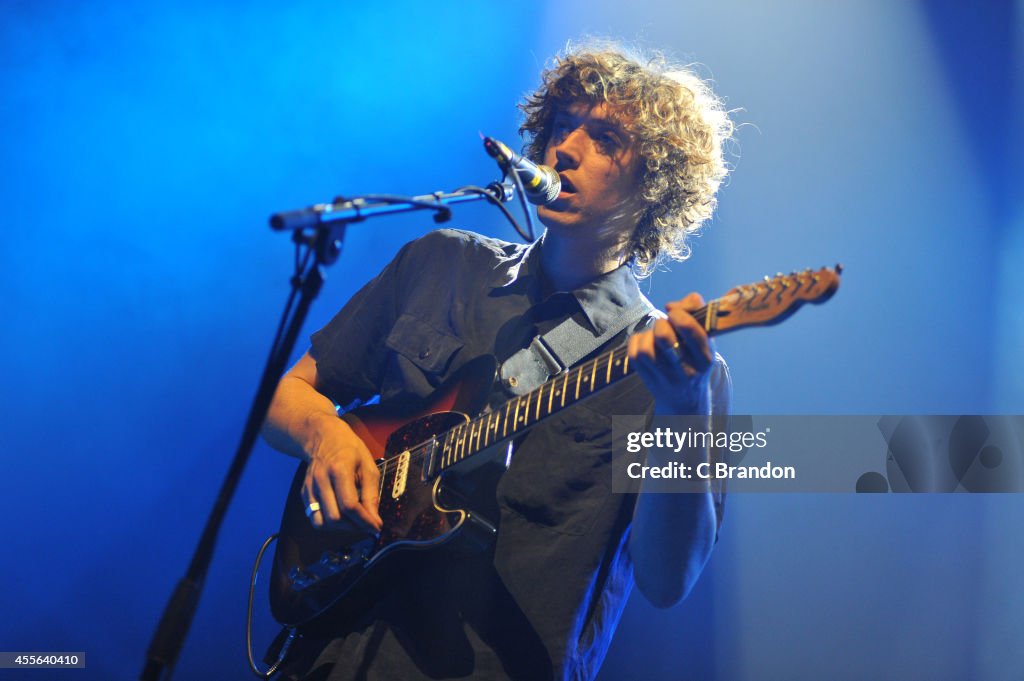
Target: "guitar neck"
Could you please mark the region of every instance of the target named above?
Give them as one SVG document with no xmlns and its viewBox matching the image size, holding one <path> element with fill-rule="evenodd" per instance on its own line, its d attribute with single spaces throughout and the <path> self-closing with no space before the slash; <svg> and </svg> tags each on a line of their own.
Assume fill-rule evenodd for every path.
<svg viewBox="0 0 1024 681">
<path fill-rule="evenodd" d="M 470 420 L 439 436 L 435 472 L 439 472 L 499 443 L 525 432 L 546 418 L 577 403 L 634 373 L 627 347 L 622 346 L 584 362 L 549 380 L 531 392 L 511 399 L 493 410 Z M 713 315 L 717 300 L 691 313 L 713 336 L 716 332 L 707 322 L 709 313 Z"/>
<path fill-rule="evenodd" d="M 479 452 L 524 432 L 546 418 L 631 375 L 634 371 L 627 353 L 627 348 L 623 346 L 593 358 L 553 378 L 531 392 L 510 400 L 490 412 L 472 419 L 438 436 L 427 472 L 431 476 Z M 690 314 L 703 326 L 708 337 L 751 326 L 776 324 L 789 317 L 804 303 L 821 303 L 830 298 L 838 288 L 842 267 L 838 265 L 832 270 L 824 268 L 815 272 L 808 270 L 764 279 L 760 282 L 732 289 L 723 297 L 714 300 Z"/>
</svg>

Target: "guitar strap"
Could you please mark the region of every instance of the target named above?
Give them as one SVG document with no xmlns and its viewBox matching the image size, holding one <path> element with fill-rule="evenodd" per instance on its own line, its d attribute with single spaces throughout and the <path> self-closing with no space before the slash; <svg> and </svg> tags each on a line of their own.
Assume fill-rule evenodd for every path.
<svg viewBox="0 0 1024 681">
<path fill-rule="evenodd" d="M 519 396 L 531 391 L 552 377 L 571 367 L 625 329 L 657 310 L 646 297 L 641 294 L 631 306 L 622 308 L 617 316 L 609 323 L 605 332 L 597 336 L 588 326 L 578 322 L 575 315 L 571 315 L 544 334 L 535 336 L 529 346 L 520 350 L 507 359 L 501 366 L 500 375 L 504 388 L 513 395 Z"/>
</svg>

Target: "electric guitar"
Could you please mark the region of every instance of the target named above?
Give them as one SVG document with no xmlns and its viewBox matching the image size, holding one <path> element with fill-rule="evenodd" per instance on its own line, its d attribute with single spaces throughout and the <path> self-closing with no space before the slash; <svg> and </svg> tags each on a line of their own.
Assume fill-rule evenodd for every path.
<svg viewBox="0 0 1024 681">
<path fill-rule="evenodd" d="M 378 565 L 391 563 L 393 555 L 433 548 L 463 534 L 487 540 L 497 529 L 470 509 L 459 507 L 459 495 L 446 484 L 446 471 L 480 452 L 511 440 L 547 417 L 634 373 L 624 346 L 566 370 L 530 392 L 480 415 L 498 369 L 494 358 L 486 356 L 468 362 L 419 406 L 398 408 L 386 405 L 369 405 L 341 415 L 378 461 L 380 476 L 379 514 L 384 523 L 378 538 L 356 529 L 326 532 L 311 527 L 300 492 L 308 465 L 302 463 L 296 472 L 285 505 L 270 581 L 270 604 L 275 619 L 289 627 L 309 624 L 329 610 L 332 617 L 358 614 L 372 597 L 374 576 L 382 571 Z M 841 266 L 767 278 L 755 284 L 737 287 L 692 314 L 712 336 L 750 326 L 778 324 L 806 303 L 824 303 L 840 285 Z"/>
</svg>

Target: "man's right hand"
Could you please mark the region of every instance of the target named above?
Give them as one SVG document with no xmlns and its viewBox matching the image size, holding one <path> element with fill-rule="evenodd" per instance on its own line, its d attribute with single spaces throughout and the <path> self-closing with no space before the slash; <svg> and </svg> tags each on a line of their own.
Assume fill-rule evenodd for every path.
<svg viewBox="0 0 1024 681">
<path fill-rule="evenodd" d="M 338 417 L 333 402 L 320 392 L 316 362 L 308 352 L 281 378 L 271 404 L 262 430 L 264 438 L 275 449 L 307 461 L 308 466 L 301 494 L 313 527 L 327 529 L 356 528 L 375 534 L 381 530 L 383 523 L 378 513 L 380 474 L 374 459 L 363 442 L 345 421 Z"/>
<path fill-rule="evenodd" d="M 383 523 L 378 513 L 380 473 L 375 460 L 363 442 L 345 421 L 336 417 L 323 419 L 317 429 L 319 432 L 308 455 L 308 465 L 302 491 L 302 497 L 307 509 L 313 504 L 319 504 L 319 509 L 308 514 L 314 527 L 331 530 L 353 525 L 372 534 L 380 533 Z"/>
</svg>

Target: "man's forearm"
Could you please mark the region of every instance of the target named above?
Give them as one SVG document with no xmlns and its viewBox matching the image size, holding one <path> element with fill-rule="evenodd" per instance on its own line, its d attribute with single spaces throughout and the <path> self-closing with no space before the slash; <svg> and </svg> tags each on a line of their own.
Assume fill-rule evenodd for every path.
<svg viewBox="0 0 1024 681">
<path fill-rule="evenodd" d="M 304 379 L 287 373 L 280 381 L 269 409 L 262 430 L 263 437 L 272 447 L 284 453 L 307 460 L 316 447 L 325 429 L 339 422 L 334 404 Z"/>
<path fill-rule="evenodd" d="M 686 597 L 696 582 L 708 559 L 714 544 L 717 522 L 711 491 L 696 492 L 651 491 L 650 487 L 659 483 L 645 479 L 634 510 L 629 548 L 634 564 L 634 576 L 638 587 L 648 601 L 658 607 L 669 607 Z M 648 462 L 652 465 L 664 465 L 668 460 L 661 462 L 656 452 L 648 452 Z M 694 453 L 698 459 L 702 453 Z M 703 451 L 703 460 L 707 460 Z"/>
</svg>

